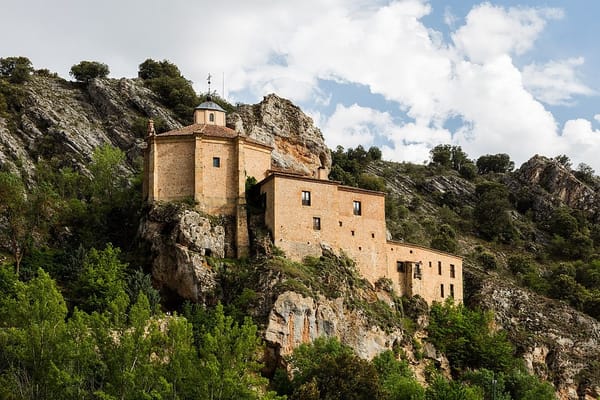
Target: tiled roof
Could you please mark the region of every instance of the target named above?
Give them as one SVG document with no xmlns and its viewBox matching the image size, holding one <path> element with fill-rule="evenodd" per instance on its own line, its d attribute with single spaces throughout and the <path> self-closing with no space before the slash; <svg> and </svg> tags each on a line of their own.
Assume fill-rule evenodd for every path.
<svg viewBox="0 0 600 400">
<path fill-rule="evenodd" d="M 155 135 L 158 137 L 171 137 L 175 136 L 200 135 L 208 137 L 215 137 L 231 139 L 237 138 L 239 136 L 243 137 L 247 142 L 263 146 L 268 148 L 272 148 L 272 146 L 247 137 L 247 136 L 239 134 L 235 131 L 227 127 L 209 124 L 194 124 L 177 129 Z"/>
<path fill-rule="evenodd" d="M 217 137 L 234 138 L 238 136 L 238 133 L 231 129 L 227 127 L 207 124 L 193 124 L 179 129 L 173 130 L 159 134 L 157 136 L 175 136 L 180 135 L 201 134 L 203 135 Z"/>
</svg>

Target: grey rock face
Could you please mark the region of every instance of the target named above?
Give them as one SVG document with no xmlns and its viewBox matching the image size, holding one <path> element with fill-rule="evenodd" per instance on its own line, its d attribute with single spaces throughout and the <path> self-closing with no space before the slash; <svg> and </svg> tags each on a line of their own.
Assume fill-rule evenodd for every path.
<svg viewBox="0 0 600 400">
<path fill-rule="evenodd" d="M 492 310 L 499 325 L 503 327 L 514 341 L 519 344 L 519 351 L 530 371 L 543 378 L 553 382 L 561 399 L 579 399 L 582 394 L 587 399 L 596 399 L 600 392 L 600 379 L 597 375 L 597 362 L 600 358 L 600 322 L 591 317 L 577 311 L 560 302 L 546 298 L 514 285 L 505 280 L 469 276 L 477 281 L 479 287 L 470 302 L 486 309 Z"/>
<path fill-rule="evenodd" d="M 595 190 L 575 177 L 571 170 L 562 165 L 555 160 L 545 157 L 536 155 L 522 165 L 515 173 L 516 177 L 521 183 L 532 186 L 537 186 L 545 190 L 552 200 L 557 200 L 570 207 L 587 212 L 595 217 L 597 221 L 600 219 L 600 209 L 598 206 L 600 197 Z M 536 193 L 535 199 L 545 199 L 537 193 Z"/>
<path fill-rule="evenodd" d="M 263 101 L 255 105 L 240 105 L 236 112 L 227 116 L 227 123 L 231 128 L 256 140 L 274 147 L 272 155 L 274 166 L 280 168 L 289 169 L 306 175 L 313 176 L 319 167 L 330 169 L 331 165 L 331 155 L 324 142 L 323 136 L 319 129 L 314 126 L 312 119 L 303 113 L 301 109 L 287 100 L 273 94 L 264 97 Z"/>
<path fill-rule="evenodd" d="M 154 253 L 152 275 L 159 288 L 166 288 L 176 293 L 182 298 L 196 302 L 203 303 L 212 296 L 217 286 L 216 273 L 207 263 L 207 256 L 212 256 L 221 258 L 225 257 L 225 228 L 220 225 L 213 225 L 207 217 L 201 215 L 196 211 L 156 205 L 148 214 L 140 227 L 140 237 L 150 243 L 153 255 Z"/>
<path fill-rule="evenodd" d="M 35 174 L 34 165 L 38 157 L 49 158 L 59 157 L 70 166 L 85 171 L 85 166 L 90 160 L 94 149 L 103 144 L 110 144 L 119 147 L 126 152 L 131 167 L 134 160 L 142 154 L 143 137 L 136 137 L 132 129 L 134 121 L 138 118 L 162 118 L 170 128 L 181 127 L 170 111 L 160 105 L 156 96 L 138 79 L 95 79 L 86 86 L 51 77 L 39 76 L 34 74 L 24 86 L 25 95 L 21 114 L 10 129 L 6 121 L 0 117 L 0 163 L 17 172 L 17 164 L 28 178 Z"/>
<path fill-rule="evenodd" d="M 269 344 L 279 348 L 280 356 L 289 354 L 302 343 L 309 343 L 322 336 L 329 337 L 337 337 L 344 343 L 352 347 L 359 357 L 369 359 L 386 350 L 391 349 L 394 343 L 402 340 L 403 334 L 401 330 L 386 333 L 378 327 L 369 324 L 359 312 L 348 310 L 344 305 L 342 298 L 331 300 L 323 298 L 316 299 L 304 297 L 300 294 L 288 291 L 279 295 L 270 313 L 266 330 L 265 337 Z"/>
</svg>

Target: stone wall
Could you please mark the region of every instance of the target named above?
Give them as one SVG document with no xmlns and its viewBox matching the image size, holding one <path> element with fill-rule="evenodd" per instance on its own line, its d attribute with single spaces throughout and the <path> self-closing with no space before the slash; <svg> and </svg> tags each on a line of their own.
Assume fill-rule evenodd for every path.
<svg viewBox="0 0 600 400">
<path fill-rule="evenodd" d="M 275 173 L 261 183 L 261 191 L 266 198 L 265 222 L 272 234 L 275 245 L 284 251 L 287 257 L 299 261 L 308 256 L 319 256 L 324 248 L 329 248 L 336 252 L 342 252 L 355 260 L 361 275 L 372 283 L 382 278 L 390 279 L 396 292 L 402 295 L 421 295 L 429 304 L 433 301 L 443 301 L 450 296 L 460 303 L 463 298 L 462 275 L 462 258 L 445 253 L 413 245 L 386 241 L 384 194 L 380 193 L 342 186 L 337 183 L 286 174 Z M 397 261 L 406 262 L 406 270 L 398 272 Z M 303 192 L 310 194 L 310 204 L 303 204 Z M 360 214 L 355 213 L 355 202 L 360 203 Z M 420 267 L 419 275 L 414 273 L 418 262 Z M 319 227 L 315 226 L 315 218 L 319 218 Z"/>
</svg>

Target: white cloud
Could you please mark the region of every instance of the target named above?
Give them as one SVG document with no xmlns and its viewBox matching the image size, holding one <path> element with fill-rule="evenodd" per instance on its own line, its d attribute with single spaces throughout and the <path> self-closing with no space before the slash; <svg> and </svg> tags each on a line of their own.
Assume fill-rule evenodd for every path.
<svg viewBox="0 0 600 400">
<path fill-rule="evenodd" d="M 575 165 L 583 162 L 593 167 L 596 171 L 600 171 L 600 163 L 597 156 L 600 151 L 600 130 L 593 129 L 589 120 L 581 119 L 567 121 L 564 126 L 561 138 L 563 144 L 561 153 L 568 154 Z"/>
<path fill-rule="evenodd" d="M 326 142 L 330 147 L 334 148 L 338 145 L 348 148 L 360 145 L 367 149 L 374 144 L 374 140 L 377 135 L 387 136 L 394 127 L 391 117 L 388 113 L 382 112 L 366 107 L 362 107 L 356 104 L 347 107 L 341 104 L 337 104 L 335 111 L 327 120 L 323 128 Z"/>
<path fill-rule="evenodd" d="M 185 76 L 194 80 L 197 91 L 206 91 L 205 77 L 210 71 L 215 77 L 213 85 L 219 92 L 225 75 L 225 95 L 232 101 L 256 102 L 269 92 L 276 92 L 309 109 L 332 147 L 338 144 L 350 147 L 380 144 L 385 157 L 421 162 L 428 157 L 429 149 L 439 143 L 460 144 L 473 158 L 485 153 L 507 152 L 519 163 L 536 153 L 551 155 L 579 151 L 582 141 L 598 142 L 597 133 L 581 120 L 568 122 L 560 132 L 554 117 L 542 104 L 571 104 L 578 96 L 595 94 L 578 74 L 583 58 L 533 63 L 519 71 L 512 57 L 533 50 L 548 21 L 562 17 L 562 11 L 553 8 L 521 7 L 506 8 L 486 3 L 474 7 L 465 18 L 455 16 L 446 7 L 444 18 L 451 30 L 451 42 L 427 25 L 425 17 L 433 10 L 428 0 L 367 1 L 363 0 L 307 0 L 300 2 L 246 2 L 227 0 L 207 6 L 204 2 L 180 1 L 166 3 L 135 0 L 124 2 L 109 0 L 82 9 L 75 0 L 58 0 L 51 5 L 41 0 L 29 0 L 31 7 L 8 3 L 0 16 L 0 35 L 8 37 L 22 28 L 23 21 L 28 21 L 28 30 L 18 40 L 4 42 L 1 56 L 24 54 L 30 56 L 38 68 L 47 67 L 65 75 L 70 66 L 84 59 L 95 59 L 110 64 L 114 76 L 136 76 L 138 64 L 147 58 L 169 59 L 180 67 Z M 319 87 L 324 80 L 363 86 L 388 101 L 384 107 L 397 107 L 406 120 L 399 124 L 386 110 L 348 104 L 358 100 L 340 97 Z M 72 13 L 56 13 L 60 9 L 70 9 Z M 338 104 L 331 116 L 331 102 Z"/>
<path fill-rule="evenodd" d="M 600 114 L 595 114 L 593 118 L 594 118 L 595 121 L 600 122 Z"/>
<path fill-rule="evenodd" d="M 547 19 L 555 19 L 562 18 L 563 14 L 561 10 L 546 8 L 533 8 L 513 7 L 506 9 L 486 2 L 473 8 L 466 17 L 466 24 L 457 30 L 452 36 L 456 48 L 468 57 L 473 62 L 482 63 L 501 55 L 508 54 L 522 54 L 531 48 L 538 36 L 544 28 Z"/>
<path fill-rule="evenodd" d="M 525 66 L 522 72 L 524 85 L 536 98 L 545 103 L 552 105 L 568 105 L 573 103 L 573 97 L 579 95 L 589 96 L 595 94 L 593 90 L 583 83 L 577 74 L 576 68 L 584 64 L 584 60 L 582 57 L 556 61 L 551 61 L 542 65 L 535 64 L 535 63 Z"/>
</svg>

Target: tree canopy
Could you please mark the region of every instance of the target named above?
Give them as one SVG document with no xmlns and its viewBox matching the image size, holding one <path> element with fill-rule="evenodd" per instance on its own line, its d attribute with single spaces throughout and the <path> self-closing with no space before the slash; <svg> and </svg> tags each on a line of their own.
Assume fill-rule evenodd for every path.
<svg viewBox="0 0 600 400">
<path fill-rule="evenodd" d="M 70 75 L 78 81 L 87 83 L 92 80 L 96 78 L 106 78 L 110 72 L 109 67 L 105 64 L 95 61 L 82 61 L 77 64 L 72 66 L 70 70 Z"/>
</svg>

